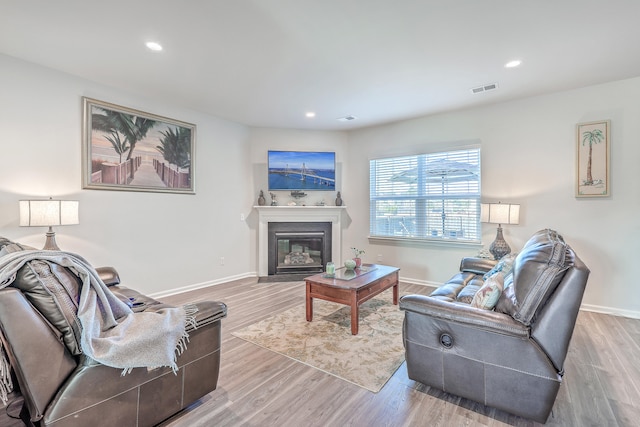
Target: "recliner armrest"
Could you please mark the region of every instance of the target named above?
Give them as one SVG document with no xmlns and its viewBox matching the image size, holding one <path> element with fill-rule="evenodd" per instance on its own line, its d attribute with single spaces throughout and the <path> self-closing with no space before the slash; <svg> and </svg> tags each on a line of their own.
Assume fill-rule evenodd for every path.
<svg viewBox="0 0 640 427">
<path fill-rule="evenodd" d="M 530 333 L 530 329 L 507 315 L 493 311 L 480 309 L 464 304 L 446 301 L 440 299 L 422 295 L 406 295 L 399 300 L 399 309 L 447 321 L 474 327 L 487 331 L 521 337 L 528 338 Z"/>
<path fill-rule="evenodd" d="M 491 270 L 497 263 L 497 261 L 485 258 L 473 257 L 465 257 L 461 259 L 460 270 L 462 272 L 469 272 L 479 274 L 484 274 Z"/>
<path fill-rule="evenodd" d="M 99 267 L 95 269 L 100 278 L 107 286 L 111 286 L 120 284 L 120 280 L 119 275 L 115 268 L 111 267 Z"/>
</svg>

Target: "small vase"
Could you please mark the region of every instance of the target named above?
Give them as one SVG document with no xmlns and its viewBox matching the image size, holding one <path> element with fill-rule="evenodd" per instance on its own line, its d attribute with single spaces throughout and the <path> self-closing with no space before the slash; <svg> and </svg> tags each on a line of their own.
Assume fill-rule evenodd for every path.
<svg viewBox="0 0 640 427">
<path fill-rule="evenodd" d="M 337 195 L 337 196 L 335 200 L 335 205 L 338 206 L 342 206 L 343 202 L 342 197 L 341 199 L 341 194 L 338 190 Z"/>
<path fill-rule="evenodd" d="M 266 202 L 264 195 L 262 190 L 261 189 L 258 199 L 258 205 L 260 206 L 264 206 Z"/>
<path fill-rule="evenodd" d="M 353 270 L 355 267 L 356 269 L 356 263 L 355 261 L 351 259 L 348 259 L 344 261 L 344 263 L 346 270 Z"/>
<path fill-rule="evenodd" d="M 360 268 L 362 264 L 362 259 L 358 257 L 354 258 L 353 259 L 355 263 L 355 267 L 357 268 Z"/>
</svg>

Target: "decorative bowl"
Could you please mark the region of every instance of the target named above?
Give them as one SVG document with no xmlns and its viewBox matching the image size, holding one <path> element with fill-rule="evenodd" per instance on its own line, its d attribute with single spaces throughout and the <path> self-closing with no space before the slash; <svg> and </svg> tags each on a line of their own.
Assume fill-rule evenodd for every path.
<svg viewBox="0 0 640 427">
<path fill-rule="evenodd" d="M 344 265 L 347 270 L 351 270 L 355 269 L 356 265 L 356 263 L 353 259 L 349 259 L 344 261 Z"/>
</svg>

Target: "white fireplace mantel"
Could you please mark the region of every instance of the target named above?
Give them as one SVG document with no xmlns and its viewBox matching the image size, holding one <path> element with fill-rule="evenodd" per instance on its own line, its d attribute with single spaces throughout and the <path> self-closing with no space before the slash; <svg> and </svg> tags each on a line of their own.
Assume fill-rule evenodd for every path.
<svg viewBox="0 0 640 427">
<path fill-rule="evenodd" d="M 345 206 L 253 206 L 258 212 L 259 223 L 258 226 L 258 273 L 259 277 L 264 277 L 268 275 L 268 224 L 271 222 L 332 222 L 332 260 L 340 264 L 341 256 L 341 226 L 342 215 L 346 208 Z"/>
</svg>

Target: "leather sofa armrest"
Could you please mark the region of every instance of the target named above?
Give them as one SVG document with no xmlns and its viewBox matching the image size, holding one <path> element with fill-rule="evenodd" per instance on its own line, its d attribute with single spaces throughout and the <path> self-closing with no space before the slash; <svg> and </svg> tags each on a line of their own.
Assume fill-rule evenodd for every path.
<svg viewBox="0 0 640 427">
<path fill-rule="evenodd" d="M 485 258 L 473 257 L 466 257 L 461 259 L 460 270 L 462 272 L 469 272 L 479 274 L 484 274 L 491 270 L 497 263 L 497 261 Z"/>
<path fill-rule="evenodd" d="M 120 280 L 119 275 L 115 268 L 111 267 L 99 267 L 95 269 L 100 278 L 107 286 L 111 286 L 120 284 Z"/>
<path fill-rule="evenodd" d="M 529 337 L 530 329 L 507 315 L 503 313 L 472 307 L 466 304 L 451 302 L 440 299 L 422 295 L 406 295 L 401 298 L 399 302 L 399 309 L 459 324 L 470 326 L 487 331 L 525 338 Z"/>
</svg>

